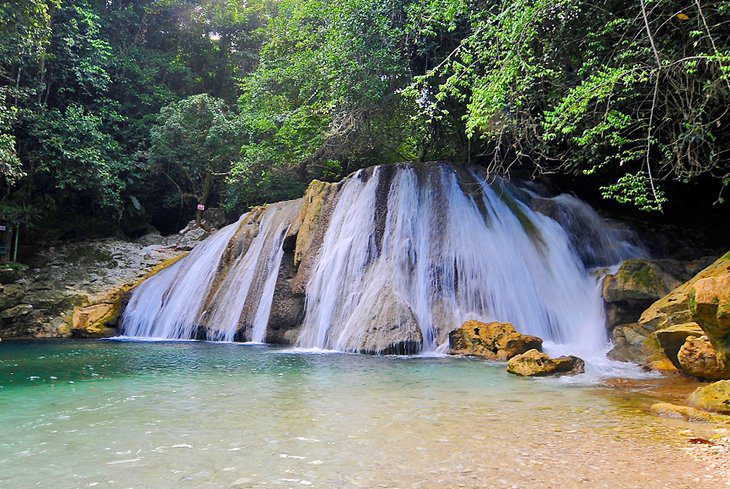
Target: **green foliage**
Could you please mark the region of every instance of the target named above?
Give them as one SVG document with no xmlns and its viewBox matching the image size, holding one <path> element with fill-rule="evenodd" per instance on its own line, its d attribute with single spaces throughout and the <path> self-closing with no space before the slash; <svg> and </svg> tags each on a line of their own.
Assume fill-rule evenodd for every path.
<svg viewBox="0 0 730 489">
<path fill-rule="evenodd" d="M 181 204 L 188 199 L 194 199 L 196 203 L 206 204 L 211 194 L 218 195 L 224 177 L 228 174 L 231 164 L 239 154 L 240 124 L 237 118 L 229 110 L 224 101 L 203 94 L 188 97 L 164 107 L 161 111 L 156 124 L 150 131 L 150 144 L 148 160 L 152 170 L 160 173 L 172 182 L 177 189 Z"/>
<path fill-rule="evenodd" d="M 363 166 L 401 161 L 447 159 L 482 164 L 492 172 L 508 172 L 516 166 L 532 171 L 589 176 L 602 196 L 647 211 L 660 211 L 668 198 L 664 191 L 670 181 L 691 182 L 709 176 L 721 191 L 730 184 L 727 108 L 730 104 L 730 0 L 700 2 L 601 0 L 423 0 L 14 0 L 0 6 L 0 218 L 14 222 L 64 223 L 66 216 L 130 228 L 147 219 L 166 232 L 178 229 L 193 215 L 196 201 L 224 207 L 233 215 L 260 203 L 299 197 L 311 179 L 336 180 Z"/>
<path fill-rule="evenodd" d="M 627 2 L 622 0 L 590 2 L 579 0 L 516 0 L 494 3 L 435 0 L 414 8 L 413 30 L 423 36 L 438 36 L 443 30 L 463 32 L 454 48 L 422 76 L 416 77 L 410 93 L 423 98 L 424 113 L 447 118 L 451 102 L 466 104 L 467 112 L 463 119 L 468 136 L 478 137 L 493 170 L 507 171 L 516 160 L 529 159 L 538 170 L 590 174 L 601 180 L 618 178 L 617 183 L 602 188 L 604 196 L 648 210 L 660 210 L 665 199 L 659 188 L 661 180 L 689 181 L 710 173 L 724 186 L 730 172 L 726 107 L 730 101 L 729 61 L 730 43 L 727 1 L 685 3 L 672 1 Z"/>
</svg>

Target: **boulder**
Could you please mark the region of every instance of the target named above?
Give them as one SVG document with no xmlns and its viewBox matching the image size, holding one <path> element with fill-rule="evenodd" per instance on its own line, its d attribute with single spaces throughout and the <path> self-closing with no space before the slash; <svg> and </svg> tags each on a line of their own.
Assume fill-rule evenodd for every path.
<svg viewBox="0 0 730 489">
<path fill-rule="evenodd" d="M 542 340 L 537 337 L 518 333 L 512 324 L 496 322 L 485 323 L 471 319 L 449 334 L 450 350 L 451 354 L 471 355 L 499 361 L 506 361 L 515 356 L 533 349 L 542 350 Z"/>
<path fill-rule="evenodd" d="M 421 351 L 423 344 L 422 332 L 412 308 L 396 294 L 385 292 L 378 294 L 377 299 L 370 304 L 368 322 L 361 334 L 349 335 L 350 342 L 343 346 L 345 350 L 371 354 L 414 354 Z M 363 325 L 352 325 L 358 329 Z"/>
<path fill-rule="evenodd" d="M 623 262 L 616 273 L 607 275 L 604 279 L 602 286 L 603 297 L 606 302 L 633 301 L 647 301 L 654 302 L 674 289 L 680 282 L 670 275 L 664 272 L 657 263 L 643 259 L 631 259 Z"/>
<path fill-rule="evenodd" d="M 120 297 L 118 302 L 103 302 L 75 309 L 71 321 L 71 331 L 73 336 L 78 337 L 108 337 L 115 335 L 115 328 L 106 326 L 116 320 L 121 310 Z"/>
<path fill-rule="evenodd" d="M 650 407 L 650 411 L 653 415 L 682 419 L 692 422 L 699 422 L 722 423 L 730 424 L 730 416 L 708 412 L 693 407 L 677 405 L 664 402 L 654 404 Z"/>
<path fill-rule="evenodd" d="M 680 349 L 677 356 L 680 368 L 683 372 L 704 380 L 717 380 L 730 378 L 730 370 L 720 360 L 717 353 L 707 337 L 703 335 L 699 337 L 692 336 L 688 338 Z"/>
<path fill-rule="evenodd" d="M 730 415 L 730 380 L 722 380 L 697 389 L 690 395 L 689 400 L 690 406 L 707 411 Z"/>
<path fill-rule="evenodd" d="M 585 365 L 583 360 L 574 356 L 564 356 L 553 358 L 535 349 L 533 349 L 521 354 L 517 355 L 510 359 L 507 365 L 507 372 L 522 376 L 546 376 L 563 374 L 568 375 L 573 375 L 585 372 Z"/>
<path fill-rule="evenodd" d="M 630 259 L 623 262 L 615 273 L 605 275 L 602 284 L 602 293 L 606 306 L 607 319 L 610 326 L 638 321 L 643 311 L 647 309 L 651 304 L 667 294 L 685 280 L 689 279 L 696 270 L 696 264 L 667 260 Z"/>
<path fill-rule="evenodd" d="M 641 314 L 639 323 L 656 330 L 692 321 L 693 314 L 690 308 L 690 296 L 694 290 L 695 284 L 704 278 L 716 277 L 727 273 L 727 268 L 730 264 L 730 251 L 702 270 L 689 280 L 680 285 L 654 303 Z"/>
<path fill-rule="evenodd" d="M 653 331 L 637 323 L 618 325 L 611 332 L 613 348 L 606 354 L 610 360 L 638 363 L 642 363 L 646 361 L 646 355 L 643 346 L 647 338 Z"/>
<path fill-rule="evenodd" d="M 706 333 L 716 350 L 720 360 L 723 364 L 730 363 L 730 263 L 727 263 L 724 273 L 717 276 L 701 279 L 696 282 L 690 297 L 690 308 L 693 320 L 697 322 Z"/>
<path fill-rule="evenodd" d="M 656 362 L 664 357 L 669 360 L 674 367 L 678 369 L 681 368 L 677 355 L 680 349 L 689 337 L 699 337 L 705 334 L 697 323 L 689 322 L 665 328 L 657 331 L 648 338 L 644 345 L 644 349 L 650 362 Z"/>
</svg>

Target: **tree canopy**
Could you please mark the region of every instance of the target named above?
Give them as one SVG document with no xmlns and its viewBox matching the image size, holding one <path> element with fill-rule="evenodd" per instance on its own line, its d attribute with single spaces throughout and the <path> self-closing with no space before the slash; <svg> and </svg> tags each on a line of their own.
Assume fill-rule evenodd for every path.
<svg viewBox="0 0 730 489">
<path fill-rule="evenodd" d="M 730 102 L 730 1 L 670 0 L 500 0 L 13 0 L 0 4 L 0 219 L 32 225 L 64 222 L 63 216 L 72 215 L 130 231 L 147 220 L 165 231 L 174 231 L 195 213 L 196 203 L 223 207 L 233 216 L 253 205 L 299 196 L 312 178 L 335 180 L 362 166 L 412 160 L 454 160 L 487 166 L 491 172 L 555 173 L 586 178 L 603 197 L 647 211 L 661 210 L 671 196 L 666 189 L 669 183 L 711 182 L 719 206 L 723 203 L 722 190 L 730 184 L 728 109 Z"/>
</svg>

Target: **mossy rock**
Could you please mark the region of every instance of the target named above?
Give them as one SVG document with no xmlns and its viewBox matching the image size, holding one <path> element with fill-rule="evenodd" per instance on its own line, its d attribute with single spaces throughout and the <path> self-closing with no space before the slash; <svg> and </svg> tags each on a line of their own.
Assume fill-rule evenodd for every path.
<svg viewBox="0 0 730 489">
<path fill-rule="evenodd" d="M 684 344 L 688 337 L 698 337 L 704 335 L 704 331 L 700 328 L 698 324 L 690 322 L 673 326 L 659 330 L 649 336 L 644 344 L 643 349 L 647 357 L 647 365 L 652 369 L 664 371 L 674 371 L 681 368 L 678 358 L 678 353 L 680 349 Z"/>
<path fill-rule="evenodd" d="M 606 276 L 602 285 L 604 301 L 608 302 L 631 301 L 654 301 L 667 294 L 672 288 L 667 282 L 671 283 L 657 264 L 648 260 L 638 259 L 631 259 L 623 262 L 616 274 Z M 673 282 L 674 286 L 678 282 Z"/>
<path fill-rule="evenodd" d="M 721 380 L 695 390 L 689 397 L 689 404 L 693 407 L 707 411 L 720 413 L 726 415 L 730 414 L 730 380 Z"/>
</svg>

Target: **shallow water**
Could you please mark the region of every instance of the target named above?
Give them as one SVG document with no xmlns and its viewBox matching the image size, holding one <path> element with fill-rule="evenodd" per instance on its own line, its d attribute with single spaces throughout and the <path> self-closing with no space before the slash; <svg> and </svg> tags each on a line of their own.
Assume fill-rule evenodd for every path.
<svg viewBox="0 0 730 489">
<path fill-rule="evenodd" d="M 308 487 L 717 487 L 720 482 L 682 451 L 679 433 L 687 424 L 647 415 L 648 398 L 584 385 L 567 385 L 559 381 L 514 378 L 504 372 L 504 365 L 463 358 L 404 358 L 338 354 L 303 354 L 261 346 L 193 342 L 38 341 L 0 343 L 0 488 L 134 487 L 139 488 Z"/>
</svg>

